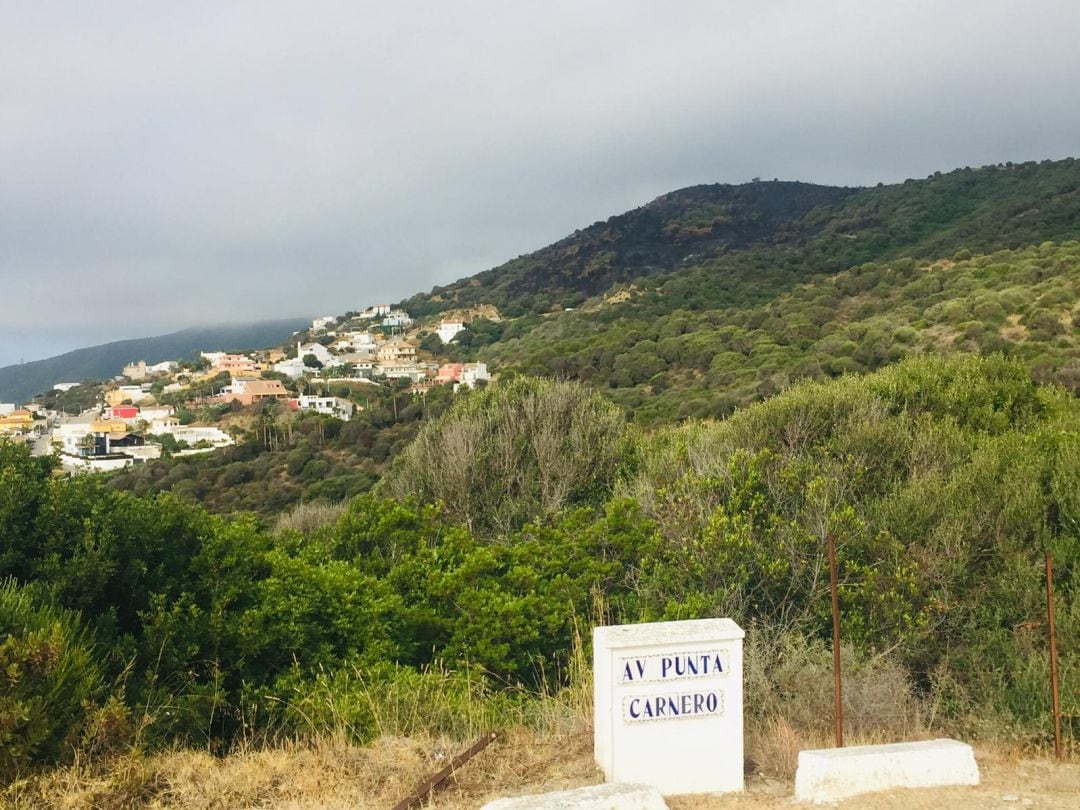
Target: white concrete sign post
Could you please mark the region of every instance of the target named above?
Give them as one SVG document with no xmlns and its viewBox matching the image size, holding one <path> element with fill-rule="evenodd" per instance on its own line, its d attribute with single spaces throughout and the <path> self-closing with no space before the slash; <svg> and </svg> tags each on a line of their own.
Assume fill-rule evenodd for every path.
<svg viewBox="0 0 1080 810">
<path fill-rule="evenodd" d="M 742 653 L 743 630 L 731 619 L 707 619 L 594 628 L 594 746 L 596 760 L 609 782 L 636 782 L 654 786 L 664 794 L 743 791 L 744 756 Z"/>
</svg>

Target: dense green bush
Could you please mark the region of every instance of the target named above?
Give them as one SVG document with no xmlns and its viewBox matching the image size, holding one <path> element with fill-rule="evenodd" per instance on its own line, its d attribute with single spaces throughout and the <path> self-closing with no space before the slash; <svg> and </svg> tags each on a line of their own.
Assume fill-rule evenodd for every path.
<svg viewBox="0 0 1080 810">
<path fill-rule="evenodd" d="M 382 688 L 393 705 L 415 690 L 440 689 L 450 705 L 468 703 L 471 695 L 565 683 L 577 638 L 593 623 L 730 615 L 754 633 L 802 641 L 807 662 L 818 662 L 830 628 L 825 539 L 831 531 L 838 542 L 842 635 L 870 693 L 876 673 L 914 692 L 908 697 L 936 707 L 938 720 L 972 734 L 1002 733 L 1027 745 L 1046 741 L 1042 552 L 1049 548 L 1057 559 L 1062 690 L 1069 711 L 1077 688 L 1080 572 L 1080 403 L 1061 389 L 1036 385 L 1020 360 L 919 357 L 865 377 L 801 383 L 723 420 L 628 434 L 615 408 L 581 387 L 522 381 L 467 395 L 429 429 L 433 454 L 457 420 L 474 420 L 487 441 L 456 448 L 477 478 L 459 496 L 496 505 L 503 523 L 485 525 L 403 488 L 401 501 L 367 493 L 333 509 L 307 507 L 269 531 L 251 516 L 216 517 L 171 495 L 140 498 L 113 491 L 96 478 L 56 479 L 21 446 L 0 443 L 6 488 L 0 495 L 1 576 L 15 578 L 3 597 L 16 615 L 51 616 L 33 627 L 70 627 L 69 649 L 90 654 L 68 611 L 78 609 L 100 645 L 90 675 L 63 691 L 71 712 L 106 712 L 99 683 L 124 683 L 117 695 L 139 719 L 140 742 L 227 745 L 257 722 L 271 735 L 318 730 L 342 716 L 358 740 L 380 731 L 380 722 L 368 700 Z M 496 447 L 516 459 L 533 448 L 549 414 L 563 414 L 560 438 L 588 436 L 572 461 L 589 464 L 559 502 L 544 502 L 543 454 L 527 459 L 521 487 L 498 490 Z M 72 741 L 71 727 L 25 755 L 20 766 L 49 760 Z M 776 661 L 774 673 L 755 674 L 764 695 L 786 690 L 795 676 Z M 22 628 L 2 644 L 18 667 L 35 654 Z M 29 701 L 56 699 L 39 681 L 23 680 Z M 47 588 L 51 602 L 29 603 L 24 587 Z M 450 684 L 417 673 L 449 673 Z"/>
<path fill-rule="evenodd" d="M 33 763 L 54 762 L 70 756 L 80 742 L 87 713 L 94 701 L 103 696 L 104 686 L 101 672 L 93 654 L 93 645 L 77 614 L 57 608 L 42 589 L 19 585 L 11 579 L 0 581 L 0 780 L 10 779 Z"/>
<path fill-rule="evenodd" d="M 638 587 L 647 614 L 669 618 L 726 614 L 794 629 L 803 634 L 823 633 L 829 625 L 826 583 L 822 575 L 826 533 L 834 532 L 840 550 L 842 635 L 860 651 L 891 649 L 900 654 L 913 680 L 951 716 L 978 731 L 1008 728 L 1027 741 L 1043 739 L 1047 709 L 1042 552 L 1050 548 L 1058 559 L 1059 635 L 1073 639 L 1080 630 L 1071 595 L 1076 592 L 1080 539 L 1074 505 L 1076 476 L 1080 474 L 1080 406 L 1062 391 L 1035 386 L 1023 365 L 996 358 L 919 358 L 865 378 L 803 384 L 720 423 L 665 431 L 643 448 L 640 474 L 622 487 L 656 523 L 665 540 Z M 1063 672 L 1076 667 L 1071 642 L 1064 642 Z"/>
<path fill-rule="evenodd" d="M 624 449 L 625 420 L 620 411 L 602 398 L 575 384 L 521 378 L 462 397 L 439 419 L 427 424 L 382 481 L 381 491 L 395 497 L 443 503 L 449 514 L 479 533 L 507 533 L 529 521 L 550 516 L 566 506 L 583 503 L 601 503 L 610 493 Z"/>
<path fill-rule="evenodd" d="M 735 254 L 722 260 L 733 265 L 685 272 L 653 280 L 659 298 L 640 295 L 597 312 L 571 312 L 546 320 L 518 339 L 489 345 L 478 354 L 494 368 L 579 379 L 630 410 L 638 424 L 664 423 L 688 418 L 729 415 L 735 407 L 770 396 L 801 378 L 824 379 L 848 373 L 865 373 L 919 354 L 999 354 L 1024 360 L 1036 380 L 1073 385 L 1072 364 L 1080 359 L 1080 338 L 1072 324 L 1072 309 L 1080 283 L 1080 245 L 1073 241 L 972 256 L 946 264 L 902 258 L 867 269 L 866 264 L 764 294 L 752 282 L 762 278 L 750 255 Z M 1031 261 L 1053 264 L 1053 275 L 1032 277 L 1017 285 Z M 727 272 L 747 276 L 733 285 L 725 280 Z M 870 295 L 865 285 L 876 276 L 883 277 Z"/>
</svg>

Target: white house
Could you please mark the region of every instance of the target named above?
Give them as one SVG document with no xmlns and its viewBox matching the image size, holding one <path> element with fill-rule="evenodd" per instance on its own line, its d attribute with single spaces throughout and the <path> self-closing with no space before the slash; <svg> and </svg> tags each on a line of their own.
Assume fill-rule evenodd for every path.
<svg viewBox="0 0 1080 810">
<path fill-rule="evenodd" d="M 378 304 L 367 308 L 367 309 L 360 313 L 359 317 L 367 319 L 371 319 L 382 316 L 388 315 L 391 311 L 391 306 L 387 304 Z"/>
<path fill-rule="evenodd" d="M 456 335 L 465 330 L 465 326 L 463 322 L 459 321 L 442 321 L 436 331 L 443 343 L 449 343 Z"/>
<path fill-rule="evenodd" d="M 160 435 L 171 434 L 176 441 L 183 441 L 193 446 L 201 442 L 206 442 L 214 447 L 222 447 L 229 446 L 235 443 L 230 435 L 216 427 L 181 426 L 177 425 L 150 431 L 154 435 Z"/>
<path fill-rule="evenodd" d="M 291 379 L 297 379 L 303 376 L 304 374 L 313 370 L 304 364 L 302 358 L 293 358 L 278 363 L 273 366 L 273 370 L 277 372 L 285 375 Z"/>
<path fill-rule="evenodd" d="M 325 367 L 330 367 L 341 365 L 342 361 L 324 346 L 318 343 L 298 344 L 297 351 L 297 357 L 302 360 L 307 355 L 312 355 Z"/>
<path fill-rule="evenodd" d="M 302 359 L 307 355 L 312 355 L 326 368 L 338 367 L 344 364 L 343 360 L 329 351 L 326 347 L 318 343 L 297 344 L 297 357 L 280 362 L 273 366 L 273 370 L 286 375 L 291 379 L 297 379 L 308 373 L 316 372 L 316 369 L 305 365 Z"/>
<path fill-rule="evenodd" d="M 145 399 L 151 398 L 152 396 L 148 389 L 140 385 L 122 385 L 113 391 L 108 392 L 118 401 L 127 400 L 134 404 L 136 404 Z"/>
<path fill-rule="evenodd" d="M 478 363 L 465 363 L 462 370 L 460 381 L 461 385 L 468 385 L 471 389 L 479 381 L 489 381 L 490 377 L 485 363 L 476 362 Z"/>
<path fill-rule="evenodd" d="M 353 331 L 344 334 L 330 347 L 339 352 L 357 351 L 361 352 L 374 350 L 376 342 L 374 335 L 368 332 Z"/>
<path fill-rule="evenodd" d="M 67 392 L 75 387 L 77 387 L 82 383 L 74 382 L 61 382 L 53 385 L 53 389 L 63 392 Z"/>
<path fill-rule="evenodd" d="M 322 316 L 324 317 L 315 318 L 312 322 L 311 331 L 318 332 L 325 330 L 329 326 L 335 323 L 338 319 L 334 316 Z"/>
<path fill-rule="evenodd" d="M 356 331 L 348 333 L 347 337 L 354 348 L 359 348 L 363 346 L 373 346 L 375 343 L 375 336 L 369 332 L 365 331 Z"/>
<path fill-rule="evenodd" d="M 333 416 L 346 421 L 352 418 L 356 406 L 348 400 L 338 397 L 302 396 L 297 399 L 297 405 L 300 411 L 313 411 L 325 415 Z"/>
<path fill-rule="evenodd" d="M 351 353 L 342 355 L 341 356 L 343 364 L 352 366 L 356 374 L 366 377 L 370 377 L 373 373 L 374 363 L 370 355 L 363 353 Z"/>
<path fill-rule="evenodd" d="M 382 321 L 382 326 L 389 328 L 402 328 L 410 326 L 414 321 L 406 312 L 399 310 L 391 310 Z"/>
<path fill-rule="evenodd" d="M 375 373 L 390 379 L 404 378 L 408 378 L 415 382 L 419 382 L 419 380 L 425 376 L 423 370 L 419 368 L 415 362 L 409 361 L 388 360 L 381 361 L 375 369 Z"/>
<path fill-rule="evenodd" d="M 88 415 L 75 418 L 56 427 L 52 432 L 52 442 L 60 445 L 63 453 L 78 456 L 80 448 L 89 434 L 93 433 L 93 415 Z"/>
<path fill-rule="evenodd" d="M 15 403 L 0 403 L 0 415 L 3 415 L 13 413 L 16 409 Z"/>
<path fill-rule="evenodd" d="M 375 336 L 368 332 L 364 331 L 350 331 L 342 336 L 333 344 L 333 348 L 339 351 L 369 351 L 373 350 L 376 344 Z"/>
</svg>

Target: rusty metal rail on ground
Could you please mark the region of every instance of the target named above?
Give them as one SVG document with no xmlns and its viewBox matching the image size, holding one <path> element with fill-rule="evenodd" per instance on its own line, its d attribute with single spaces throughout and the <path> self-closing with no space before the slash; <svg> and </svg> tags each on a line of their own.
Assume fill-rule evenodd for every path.
<svg viewBox="0 0 1080 810">
<path fill-rule="evenodd" d="M 499 732 L 491 731 L 479 739 L 469 748 L 457 756 L 444 768 L 420 784 L 410 795 L 394 806 L 393 810 L 409 810 L 420 805 L 427 798 L 447 779 L 451 776 L 461 767 L 484 749 L 499 736 Z"/>
</svg>

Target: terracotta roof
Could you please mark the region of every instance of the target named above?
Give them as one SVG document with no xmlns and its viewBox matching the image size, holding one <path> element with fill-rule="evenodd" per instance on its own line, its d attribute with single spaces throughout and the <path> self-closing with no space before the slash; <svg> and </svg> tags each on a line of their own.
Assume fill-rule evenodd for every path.
<svg viewBox="0 0 1080 810">
<path fill-rule="evenodd" d="M 287 392 L 279 380 L 251 380 L 244 383 L 244 393 L 252 395 L 267 395 L 286 394 Z"/>
</svg>

